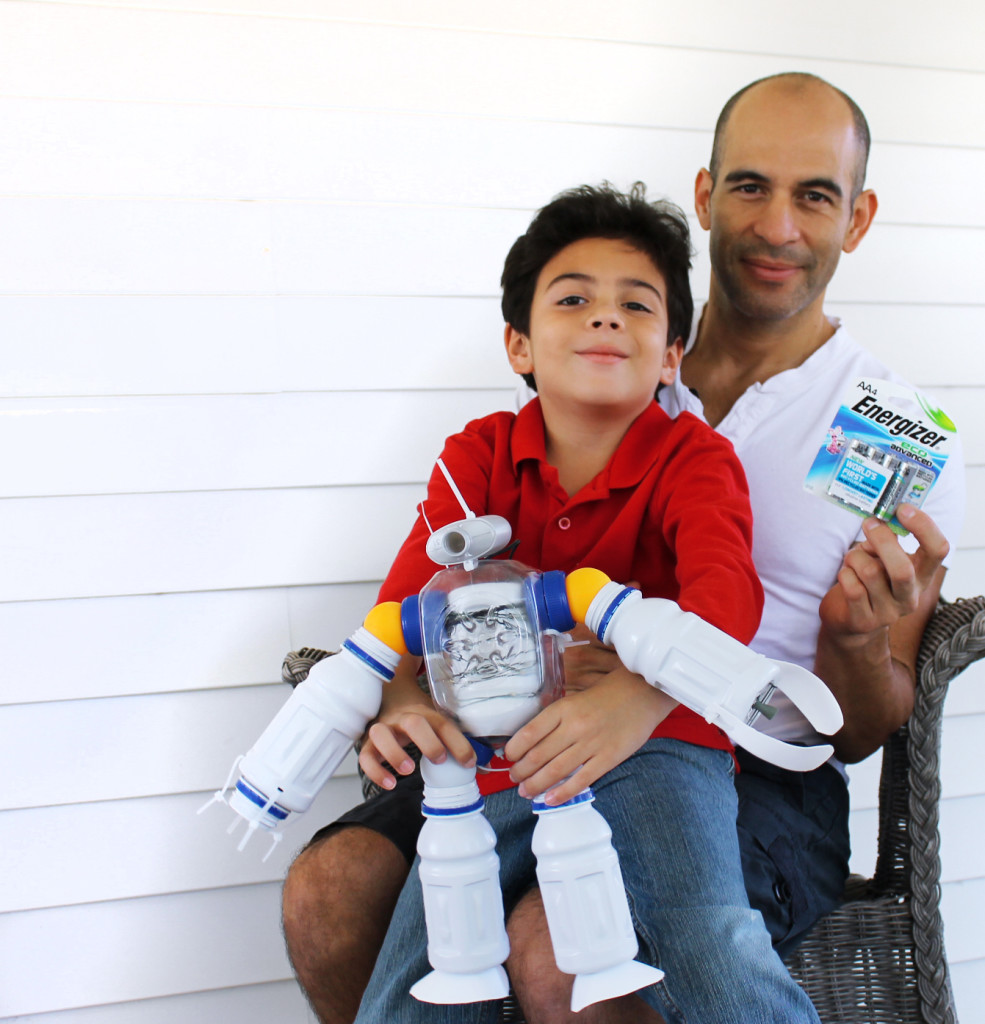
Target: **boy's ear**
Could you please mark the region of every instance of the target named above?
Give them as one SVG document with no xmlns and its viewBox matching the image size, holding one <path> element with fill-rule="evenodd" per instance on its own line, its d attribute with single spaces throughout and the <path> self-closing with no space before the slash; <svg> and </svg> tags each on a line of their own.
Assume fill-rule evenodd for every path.
<svg viewBox="0 0 985 1024">
<path fill-rule="evenodd" d="M 674 382 L 683 355 L 684 345 L 682 338 L 678 337 L 673 343 L 668 345 L 665 352 L 662 370 L 659 378 L 661 383 L 668 385 Z"/>
<path fill-rule="evenodd" d="M 505 345 L 510 365 L 514 372 L 518 374 L 533 373 L 533 363 L 530 343 L 528 338 L 508 323 L 505 328 Z"/>
</svg>

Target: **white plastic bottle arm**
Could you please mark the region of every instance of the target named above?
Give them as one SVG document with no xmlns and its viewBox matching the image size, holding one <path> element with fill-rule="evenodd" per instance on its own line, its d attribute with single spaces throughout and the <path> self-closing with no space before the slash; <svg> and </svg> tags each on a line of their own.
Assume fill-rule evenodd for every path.
<svg viewBox="0 0 985 1024">
<path fill-rule="evenodd" d="M 762 656 L 692 613 L 683 611 L 675 602 L 663 599 L 643 599 L 640 592 L 610 581 L 596 570 L 584 569 L 568 575 L 567 586 L 572 613 L 578 621 L 584 621 L 602 642 L 612 646 L 625 665 L 722 730 L 736 743 L 762 759 L 788 769 L 798 771 L 813 770 L 834 753 L 830 743 L 807 747 L 784 742 L 752 727 L 747 721 L 760 706 L 763 696 L 772 686 L 783 691 L 819 734 L 832 735 L 844 722 L 838 702 L 821 680 L 802 667 Z"/>
</svg>

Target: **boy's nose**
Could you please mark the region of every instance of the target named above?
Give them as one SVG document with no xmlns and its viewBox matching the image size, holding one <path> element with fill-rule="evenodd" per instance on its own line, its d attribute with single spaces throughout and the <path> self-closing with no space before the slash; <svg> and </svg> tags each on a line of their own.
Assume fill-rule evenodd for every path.
<svg viewBox="0 0 985 1024">
<path fill-rule="evenodd" d="M 589 324 L 593 330 L 599 330 L 606 328 L 613 330 L 619 330 L 624 323 L 618 304 L 602 303 L 596 303 L 596 308 L 590 313 Z"/>
</svg>

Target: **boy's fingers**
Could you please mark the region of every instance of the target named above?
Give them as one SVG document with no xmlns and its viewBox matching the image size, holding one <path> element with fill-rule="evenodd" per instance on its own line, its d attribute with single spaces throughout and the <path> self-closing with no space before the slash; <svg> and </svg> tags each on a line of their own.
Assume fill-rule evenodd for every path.
<svg viewBox="0 0 985 1024">
<path fill-rule="evenodd" d="M 408 775 L 414 770 L 414 761 L 405 751 L 402 744 L 390 727 L 380 723 L 376 723 L 370 727 L 367 735 L 370 743 L 364 746 L 363 751 L 368 757 L 388 762 L 399 774 Z"/>
<path fill-rule="evenodd" d="M 437 728 L 439 739 L 447 750 L 458 763 L 465 767 L 471 767 L 476 761 L 476 754 L 471 744 L 455 723 L 447 719 L 442 719 Z"/>
<path fill-rule="evenodd" d="M 361 750 L 358 758 L 359 764 L 367 778 L 385 789 L 392 789 L 396 784 L 396 780 L 393 775 L 386 771 L 383 767 L 377 751 L 370 745 L 366 743 Z"/>
<path fill-rule="evenodd" d="M 550 790 L 552 799 L 546 802 L 559 804 L 584 788 L 584 784 L 580 784 L 568 795 L 557 799 L 553 788 L 565 783 L 569 778 L 579 772 L 583 766 L 574 747 L 568 749 L 554 757 L 541 769 L 531 775 L 520 784 L 518 791 L 520 796 L 530 799 L 540 796 Z"/>
<path fill-rule="evenodd" d="M 558 701 L 544 709 L 513 735 L 504 749 L 504 754 L 509 761 L 521 762 L 556 729 L 559 721 Z"/>
</svg>

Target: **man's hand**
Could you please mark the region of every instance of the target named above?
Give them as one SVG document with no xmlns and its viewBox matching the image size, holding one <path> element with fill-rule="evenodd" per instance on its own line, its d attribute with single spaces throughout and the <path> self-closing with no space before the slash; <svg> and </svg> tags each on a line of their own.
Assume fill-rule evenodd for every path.
<svg viewBox="0 0 985 1024">
<path fill-rule="evenodd" d="M 884 743 L 886 738 L 906 721 L 913 709 L 916 656 L 925 625 L 934 611 L 945 572 L 941 564 L 949 544 L 928 514 L 902 504 L 897 516 L 919 542 L 919 549 L 910 555 L 901 548 L 898 538 L 886 525 L 870 519 L 864 524 L 865 540 L 847 553 L 836 582 L 821 602 L 819 613 L 821 621 L 814 671 L 836 695 L 844 713 L 845 725 L 834 739 L 836 755 L 847 763 L 862 760 Z"/>
<path fill-rule="evenodd" d="M 923 595 L 933 584 L 950 546 L 930 516 L 908 505 L 901 505 L 898 512 L 899 521 L 913 533 L 920 545 L 916 552 L 909 554 L 900 546 L 898 537 L 889 527 L 875 519 L 867 519 L 863 525 L 865 540 L 847 553 L 835 585 L 825 596 L 820 607 L 820 616 L 825 629 L 842 636 L 869 634 L 883 627 L 892 626 L 902 618 L 917 611 Z"/>
<path fill-rule="evenodd" d="M 505 748 L 506 758 L 515 761 L 510 774 L 514 781 L 520 782 L 519 794 L 531 799 L 549 790 L 545 803 L 557 805 L 571 798 L 640 748 L 677 702 L 621 665 L 589 688 L 572 693 L 550 705 L 513 736 Z"/>
</svg>

